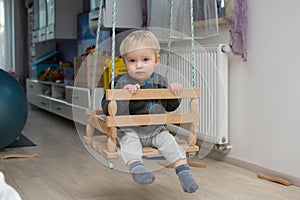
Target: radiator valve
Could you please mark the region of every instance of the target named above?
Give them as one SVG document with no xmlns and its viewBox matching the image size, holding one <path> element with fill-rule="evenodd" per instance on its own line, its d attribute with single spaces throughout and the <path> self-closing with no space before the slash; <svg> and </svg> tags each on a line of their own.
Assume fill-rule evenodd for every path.
<svg viewBox="0 0 300 200">
<path fill-rule="evenodd" d="M 214 149 L 220 152 L 225 153 L 225 154 L 229 152 L 232 147 L 230 144 L 226 143 L 224 144 L 215 144 Z"/>
</svg>

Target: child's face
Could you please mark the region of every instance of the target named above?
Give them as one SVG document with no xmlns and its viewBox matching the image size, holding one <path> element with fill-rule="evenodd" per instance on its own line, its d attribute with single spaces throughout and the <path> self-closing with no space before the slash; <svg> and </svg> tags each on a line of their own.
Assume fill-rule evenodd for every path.
<svg viewBox="0 0 300 200">
<path fill-rule="evenodd" d="M 124 57 L 125 66 L 126 66 L 129 75 L 134 79 L 140 81 L 148 80 L 154 71 L 154 68 L 158 63 L 160 59 L 159 55 L 156 56 L 154 49 L 146 48 L 145 49 L 141 49 L 127 53 Z"/>
</svg>

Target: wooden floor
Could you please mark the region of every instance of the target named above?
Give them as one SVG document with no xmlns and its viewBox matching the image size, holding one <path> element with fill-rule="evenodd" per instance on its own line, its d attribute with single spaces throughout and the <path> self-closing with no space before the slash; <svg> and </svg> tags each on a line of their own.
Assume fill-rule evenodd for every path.
<svg viewBox="0 0 300 200">
<path fill-rule="evenodd" d="M 165 168 L 155 171 L 156 179 L 153 184 L 146 186 L 140 186 L 133 181 L 128 173 L 112 170 L 97 160 L 86 150 L 79 137 L 73 122 L 67 120 L 40 110 L 30 110 L 27 122 L 23 132 L 28 138 L 34 142 L 37 146 L 33 147 L 23 147 L 7 149 L 0 151 L 0 156 L 15 153 L 38 153 L 39 157 L 28 159 L 17 159 L 1 160 L 0 169 L 5 174 L 7 182 L 16 189 L 24 200 L 122 200 L 162 199 L 183 200 L 187 200 L 191 199 L 198 200 L 282 200 L 292 200 L 300 199 L 300 188 L 293 186 L 284 186 L 279 184 L 266 181 L 257 178 L 255 173 L 232 165 L 207 158 L 201 160 L 193 159 L 196 161 L 207 164 L 207 168 L 191 168 L 193 175 L 201 187 L 196 193 L 191 194 L 187 194 L 182 191 L 174 169 Z"/>
</svg>

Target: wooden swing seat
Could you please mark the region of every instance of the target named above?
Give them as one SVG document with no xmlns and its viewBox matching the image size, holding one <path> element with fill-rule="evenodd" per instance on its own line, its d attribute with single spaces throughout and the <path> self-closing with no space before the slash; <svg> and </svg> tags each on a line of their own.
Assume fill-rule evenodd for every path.
<svg viewBox="0 0 300 200">
<path fill-rule="evenodd" d="M 165 125 L 170 124 L 184 124 L 185 129 L 189 132 L 188 141 L 181 140 L 176 137 L 178 143 L 185 149 L 186 153 L 197 153 L 200 147 L 196 145 L 198 128 L 199 124 L 198 101 L 200 97 L 200 88 L 183 88 L 181 94 L 177 95 L 173 94 L 170 89 L 144 89 L 140 90 L 136 93 L 132 94 L 127 90 L 123 89 L 110 89 L 106 90 L 106 99 L 110 101 L 108 106 L 109 116 L 106 116 L 102 110 L 89 110 L 86 112 L 87 118 L 86 135 L 84 138 L 86 144 L 109 160 L 118 158 L 118 155 L 116 149 L 117 141 L 116 143 L 117 135 L 117 128 L 120 127 L 150 125 L 157 125 L 161 124 Z M 190 99 L 189 104 L 190 112 L 182 113 L 149 114 L 145 115 L 116 115 L 117 111 L 117 105 L 116 101 L 121 100 L 142 100 L 153 99 L 151 100 L 160 99 L 179 99 Z M 160 152 L 156 149 L 150 147 L 143 147 L 143 156 L 150 157 L 154 157 L 161 156 Z M 95 128 L 105 134 L 100 136 L 93 135 Z"/>
</svg>

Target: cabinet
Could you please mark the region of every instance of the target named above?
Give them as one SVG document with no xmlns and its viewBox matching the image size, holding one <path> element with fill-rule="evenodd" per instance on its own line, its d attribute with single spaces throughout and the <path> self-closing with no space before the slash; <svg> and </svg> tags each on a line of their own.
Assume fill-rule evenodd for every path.
<svg viewBox="0 0 300 200">
<path fill-rule="evenodd" d="M 33 4 L 34 10 L 34 25 L 32 31 L 33 38 L 33 42 L 38 43 L 36 42 L 41 42 L 53 39 L 77 39 L 77 15 L 82 12 L 82 0 L 34 0 Z"/>
<path fill-rule="evenodd" d="M 46 39 L 46 27 L 47 19 L 46 0 L 39 0 L 38 3 L 38 13 L 39 18 L 38 23 L 38 41 L 45 41 Z"/>
<path fill-rule="evenodd" d="M 57 50 L 62 51 L 57 47 L 64 48 L 59 44 L 64 43 L 71 46 L 70 50 L 66 48 L 65 52 L 61 52 L 63 53 L 68 52 L 66 61 L 70 60 L 76 55 L 76 51 L 72 46 L 76 44 L 77 34 L 77 18 L 78 14 L 82 12 L 83 0 L 31 0 L 31 2 L 28 6 L 28 19 L 29 23 L 28 28 L 28 45 L 29 53 L 28 58 L 29 64 L 37 58 L 42 56 L 51 51 Z"/>
<path fill-rule="evenodd" d="M 125 1 L 117 1 L 116 8 L 116 28 L 140 28 L 142 24 L 142 18 L 141 5 L 140 0 L 127 0 Z M 108 28 L 112 28 L 112 19 L 113 1 L 111 0 L 105 0 L 103 9 L 102 14 L 103 14 L 102 23 L 103 27 Z M 89 13 L 89 27 L 97 27 L 99 10 L 97 10 Z"/>
<path fill-rule="evenodd" d="M 77 15 L 82 12 L 82 0 L 46 0 L 47 14 L 46 38 L 46 40 L 57 39 L 76 39 L 77 37 Z"/>
<path fill-rule="evenodd" d="M 89 106 L 90 99 L 91 89 L 78 87 L 68 86 L 63 84 L 59 84 L 51 82 L 41 81 L 31 79 L 27 79 L 26 85 L 27 91 L 27 98 L 29 103 L 37 107 L 66 118 L 82 124 L 86 124 L 86 117 L 85 113 Z M 103 94 L 103 88 L 96 88 L 95 91 L 95 101 L 94 99 L 96 109 L 101 109 L 101 101 Z"/>
</svg>

